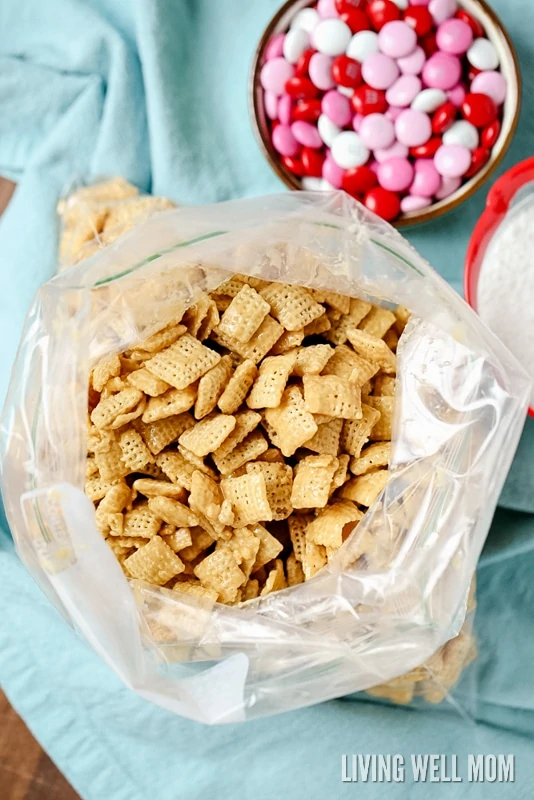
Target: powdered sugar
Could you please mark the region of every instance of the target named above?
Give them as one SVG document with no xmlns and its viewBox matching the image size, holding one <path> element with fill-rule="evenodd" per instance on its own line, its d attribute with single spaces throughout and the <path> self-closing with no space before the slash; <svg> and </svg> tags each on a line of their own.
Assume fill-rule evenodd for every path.
<svg viewBox="0 0 534 800">
<path fill-rule="evenodd" d="M 534 382 L 534 200 L 532 195 L 512 210 L 492 240 L 485 255 L 479 279 L 477 294 L 477 305 L 479 314 L 484 321 L 520 361 Z M 534 386 L 529 404 L 534 408 Z"/>
</svg>

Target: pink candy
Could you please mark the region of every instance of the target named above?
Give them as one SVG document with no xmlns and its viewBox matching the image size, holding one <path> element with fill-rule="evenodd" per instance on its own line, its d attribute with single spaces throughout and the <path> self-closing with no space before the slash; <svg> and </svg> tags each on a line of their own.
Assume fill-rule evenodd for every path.
<svg viewBox="0 0 534 800">
<path fill-rule="evenodd" d="M 444 199 L 452 194 L 457 191 L 458 188 L 460 188 L 462 181 L 460 177 L 442 177 L 441 186 L 435 194 L 435 198 L 438 200 Z"/>
<path fill-rule="evenodd" d="M 395 130 L 398 141 L 408 147 L 416 147 L 425 143 L 430 139 L 432 133 L 431 122 L 429 116 L 423 112 L 414 110 L 405 110 L 397 119 L 395 123 Z"/>
<path fill-rule="evenodd" d="M 278 97 L 274 94 L 272 92 L 266 91 L 264 95 L 264 104 L 266 113 L 270 120 L 274 120 L 278 118 Z"/>
<path fill-rule="evenodd" d="M 467 148 L 460 145 L 442 145 L 438 150 L 434 158 L 434 164 L 438 173 L 443 177 L 452 178 L 460 178 L 467 172 L 471 164 L 472 154 Z"/>
<path fill-rule="evenodd" d="M 294 76 L 295 70 L 294 66 L 290 64 L 282 57 L 275 57 L 266 62 L 262 68 L 260 75 L 260 80 L 262 85 L 265 90 L 279 96 L 283 94 L 287 80 Z"/>
<path fill-rule="evenodd" d="M 434 20 L 435 24 L 439 25 L 446 20 L 454 16 L 456 12 L 457 8 L 456 0 L 429 0 L 428 8 Z"/>
<path fill-rule="evenodd" d="M 272 142 L 275 149 L 283 156 L 293 156 L 297 154 L 299 150 L 299 143 L 295 138 L 290 127 L 280 124 L 272 131 Z"/>
<path fill-rule="evenodd" d="M 335 90 L 330 90 L 323 96 L 321 106 L 322 112 L 333 122 L 340 127 L 344 127 L 350 123 L 353 115 L 349 99 Z"/>
<path fill-rule="evenodd" d="M 282 125 L 289 126 L 291 121 L 293 102 L 289 95 L 284 95 L 279 99 L 278 106 L 278 118 Z"/>
<path fill-rule="evenodd" d="M 317 149 L 322 147 L 323 143 L 316 126 L 306 121 L 296 121 L 291 126 L 291 131 L 297 142 L 306 147 Z"/>
<path fill-rule="evenodd" d="M 458 55 L 462 55 L 467 52 L 473 41 L 473 32 L 468 24 L 459 19 L 449 19 L 441 24 L 437 31 L 436 39 L 439 49 L 447 53 Z"/>
<path fill-rule="evenodd" d="M 374 151 L 375 159 L 380 163 L 395 158 L 407 158 L 409 154 L 408 148 L 397 141 L 387 149 L 377 149 Z"/>
<path fill-rule="evenodd" d="M 404 213 L 408 213 L 414 211 L 420 210 L 427 207 L 431 205 L 432 201 L 430 198 L 417 196 L 413 195 L 408 195 L 401 200 L 401 211 Z"/>
<path fill-rule="evenodd" d="M 269 42 L 265 50 L 265 60 L 269 61 L 275 58 L 281 57 L 283 54 L 283 45 L 285 37 L 284 33 L 280 33 L 272 38 Z"/>
<path fill-rule="evenodd" d="M 321 18 L 325 19 L 329 18 L 333 18 L 338 16 L 337 10 L 335 6 L 335 0 L 319 0 L 317 6 L 317 10 Z"/>
<path fill-rule="evenodd" d="M 380 49 L 382 53 L 393 58 L 401 58 L 410 55 L 415 49 L 417 42 L 417 36 L 415 31 L 405 22 L 398 20 L 386 23 L 380 30 L 378 40 Z"/>
<path fill-rule="evenodd" d="M 408 74 L 419 75 L 421 72 L 426 61 L 426 56 L 424 50 L 418 46 L 412 53 L 405 57 L 397 59 L 397 64 L 400 70 L 404 74 Z"/>
<path fill-rule="evenodd" d="M 467 92 L 465 88 L 462 84 L 459 84 L 447 92 L 447 97 L 449 101 L 453 103 L 457 108 L 460 108 L 465 98 Z"/>
<path fill-rule="evenodd" d="M 328 151 L 328 153 L 322 166 L 322 176 L 333 186 L 339 190 L 342 186 L 342 182 L 345 170 L 338 166 Z"/>
<path fill-rule="evenodd" d="M 359 127 L 359 131 L 360 137 L 364 145 L 371 150 L 382 149 L 390 147 L 395 142 L 395 129 L 393 123 L 383 114 L 376 113 L 365 116 Z"/>
<path fill-rule="evenodd" d="M 425 64 L 422 72 L 423 80 L 428 87 L 441 89 L 445 91 L 451 89 L 459 83 L 462 69 L 460 59 L 456 56 L 451 54 L 440 52 L 435 52 Z"/>
<path fill-rule="evenodd" d="M 392 158 L 379 164 L 377 172 L 378 180 L 381 187 L 390 191 L 399 192 L 405 191 L 409 187 L 412 182 L 414 174 L 414 168 L 407 158 Z"/>
<path fill-rule="evenodd" d="M 471 86 L 471 92 L 485 94 L 491 97 L 498 107 L 503 103 L 506 97 L 507 87 L 506 80 L 502 74 L 496 71 L 491 70 L 482 72 L 473 79 Z"/>
<path fill-rule="evenodd" d="M 362 66 L 362 75 L 366 83 L 373 88 L 382 90 L 387 89 L 393 84 L 399 75 L 399 69 L 393 58 L 382 53 L 376 52 L 369 55 L 365 60 Z"/>
<path fill-rule="evenodd" d="M 414 75 L 401 75 L 390 88 L 386 91 L 386 100 L 391 106 L 398 107 L 406 107 L 410 105 L 421 90 L 422 84 L 420 79 Z"/>
<path fill-rule="evenodd" d="M 308 71 L 310 79 L 317 88 L 323 90 L 327 90 L 331 89 L 336 85 L 332 73 L 332 68 L 333 58 L 322 53 L 316 52 L 310 60 Z"/>
<path fill-rule="evenodd" d="M 431 159 L 417 159 L 415 163 L 415 175 L 414 180 L 410 188 L 410 193 L 421 197 L 432 198 L 441 186 L 441 177 Z"/>
</svg>

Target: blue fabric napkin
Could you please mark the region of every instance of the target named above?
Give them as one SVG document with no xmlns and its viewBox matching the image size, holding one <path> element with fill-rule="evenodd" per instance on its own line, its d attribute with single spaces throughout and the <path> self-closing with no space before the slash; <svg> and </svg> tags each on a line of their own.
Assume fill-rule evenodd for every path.
<svg viewBox="0 0 534 800">
<path fill-rule="evenodd" d="M 534 423 L 530 421 L 501 501 L 509 510 L 498 511 L 480 571 L 478 626 L 481 655 L 455 696 L 461 711 L 447 708 L 426 712 L 398 709 L 352 697 L 276 718 L 235 726 L 209 729 L 175 717 L 128 692 L 86 645 L 76 638 L 40 593 L 15 556 L 5 521 L 0 518 L 0 681 L 9 698 L 82 797 L 91 800 L 130 800 L 221 797 L 268 798 L 278 795 L 315 798 L 352 796 L 355 791 L 366 797 L 428 797 L 429 784 L 413 785 L 408 769 L 405 783 L 354 785 L 340 782 L 342 753 L 457 753 L 464 774 L 467 753 L 515 753 L 516 784 L 432 784 L 432 797 L 528 798 L 534 794 L 534 767 L 531 756 L 534 736 L 534 624 L 533 619 L 534 517 L 520 511 L 534 512 Z M 247 83 L 254 47 L 279 0 L 85 0 L 24 1 L 2 0 L 0 12 L 0 173 L 19 182 L 12 202 L 0 221 L 0 401 L 4 395 L 24 316 L 33 293 L 55 270 L 57 237 L 56 202 L 72 182 L 122 174 L 142 189 L 191 204 L 278 191 L 282 188 L 259 152 L 248 118 Z M 483 191 L 457 211 L 423 229 L 408 231 L 408 238 L 459 291 L 468 237 L 484 205 Z M 520 128 L 502 169 L 531 154 L 533 58 L 531 48 L 534 9 L 530 0 L 495 0 L 494 5 L 513 35 L 527 84 Z M 465 709 L 479 723 L 475 726 L 462 715 Z"/>
</svg>

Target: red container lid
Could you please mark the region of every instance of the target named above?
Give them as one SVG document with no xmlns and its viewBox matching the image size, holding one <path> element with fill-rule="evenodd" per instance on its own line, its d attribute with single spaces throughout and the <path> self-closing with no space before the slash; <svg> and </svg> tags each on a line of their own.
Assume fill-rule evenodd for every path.
<svg viewBox="0 0 534 800">
<path fill-rule="evenodd" d="M 517 164 L 497 180 L 489 192 L 486 201 L 486 208 L 475 227 L 467 250 L 464 275 L 464 291 L 466 300 L 473 309 L 477 311 L 477 286 L 484 258 L 489 244 L 497 230 L 503 222 L 514 200 L 520 191 L 529 184 L 533 184 L 531 189 L 534 194 L 534 156 Z M 534 417 L 534 408 L 529 408 L 529 415 Z"/>
</svg>

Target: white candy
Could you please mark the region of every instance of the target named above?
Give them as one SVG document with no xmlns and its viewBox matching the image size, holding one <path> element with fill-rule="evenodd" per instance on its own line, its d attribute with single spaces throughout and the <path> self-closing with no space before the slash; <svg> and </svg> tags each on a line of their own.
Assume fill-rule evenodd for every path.
<svg viewBox="0 0 534 800">
<path fill-rule="evenodd" d="M 296 64 L 301 56 L 309 46 L 309 34 L 301 28 L 291 28 L 286 34 L 283 43 L 283 54 L 286 60 L 291 64 Z"/>
<path fill-rule="evenodd" d="M 393 0 L 393 2 L 398 8 L 402 10 L 406 10 L 407 9 L 409 4 L 407 0 Z"/>
<path fill-rule="evenodd" d="M 311 191 L 335 191 L 335 187 L 326 180 L 322 178 L 314 177 L 310 176 L 306 176 L 302 178 L 302 186 L 304 190 Z"/>
<path fill-rule="evenodd" d="M 352 32 L 348 25 L 338 18 L 329 18 L 321 21 L 314 30 L 313 35 L 313 39 L 316 49 L 320 52 L 330 56 L 337 56 L 345 53 L 347 47 L 352 37 Z"/>
<path fill-rule="evenodd" d="M 332 157 L 338 166 L 344 169 L 348 169 L 366 164 L 371 152 L 365 147 L 357 133 L 350 131 L 342 131 L 333 141 L 331 147 L 331 153 Z"/>
<path fill-rule="evenodd" d="M 320 21 L 320 17 L 317 11 L 311 8 L 305 8 L 296 14 L 292 21 L 291 20 L 290 28 L 300 28 L 309 33 L 311 33 Z"/>
<path fill-rule="evenodd" d="M 439 89 L 433 88 L 427 88 L 422 91 L 416 96 L 412 102 L 411 107 L 414 110 L 430 113 L 434 111 L 446 102 L 447 96 L 445 92 Z"/>
<path fill-rule="evenodd" d="M 355 89 L 350 87 L 338 86 L 337 91 L 341 94 L 349 98 L 353 96 Z"/>
<path fill-rule="evenodd" d="M 327 115 L 321 114 L 317 122 L 317 126 L 319 134 L 324 143 L 330 148 L 335 138 L 340 134 L 341 130 Z"/>
<path fill-rule="evenodd" d="M 378 39 L 377 33 L 370 31 L 361 31 L 353 35 L 346 50 L 346 55 L 362 63 L 369 55 L 379 50 Z"/>
<path fill-rule="evenodd" d="M 467 59 L 472 66 L 483 71 L 497 69 L 500 63 L 499 56 L 495 47 L 491 41 L 485 38 L 478 38 L 473 43 L 467 52 Z"/>
<path fill-rule="evenodd" d="M 479 141 L 479 135 L 476 127 L 469 122 L 464 120 L 460 120 L 455 122 L 443 135 L 443 145 L 460 145 L 472 151 L 478 147 Z"/>
</svg>

